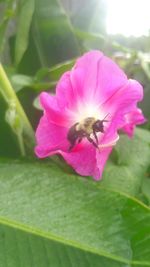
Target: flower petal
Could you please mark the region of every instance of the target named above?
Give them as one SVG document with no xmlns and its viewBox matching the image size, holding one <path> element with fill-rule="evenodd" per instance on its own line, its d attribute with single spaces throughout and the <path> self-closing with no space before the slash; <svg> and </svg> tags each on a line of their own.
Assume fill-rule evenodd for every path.
<svg viewBox="0 0 150 267">
<path fill-rule="evenodd" d="M 84 145 L 81 145 L 81 147 L 79 143 L 80 149 L 76 149 L 73 151 L 69 153 L 64 152 L 60 151 L 60 153 L 67 162 L 70 165 L 75 169 L 78 174 L 85 176 L 93 176 L 95 175 L 96 157 L 96 149 L 90 143 L 86 142 L 85 141 Z"/>
<path fill-rule="evenodd" d="M 125 124 L 122 129 L 125 133 L 127 133 L 129 137 L 132 137 L 134 133 L 135 126 L 141 124 L 142 124 L 147 121 L 146 120 L 142 113 L 141 109 L 135 108 L 134 107 L 133 111 L 130 112 L 125 115 Z"/>
<path fill-rule="evenodd" d="M 70 165 L 74 168 L 77 173 L 83 176 L 93 176 L 95 180 L 99 180 L 101 178 L 104 167 L 108 157 L 111 152 L 113 146 L 111 146 L 104 148 L 100 148 L 100 150 L 97 149 L 87 141 L 85 141 L 83 145 L 80 146 L 80 149 L 75 149 L 73 152 L 69 153 L 64 152 L 60 151 L 59 152 L 67 162 Z"/>
<path fill-rule="evenodd" d="M 56 91 L 56 95 L 58 107 L 62 109 L 66 109 L 72 113 L 80 113 L 81 107 L 85 105 L 93 106 L 101 104 L 104 102 L 115 93 L 123 86 L 127 83 L 127 78 L 123 71 L 110 59 L 104 56 L 101 52 L 97 51 L 91 51 L 86 53 L 81 57 L 77 60 L 75 65 L 70 72 L 66 72 L 61 78 L 57 85 Z"/>
<path fill-rule="evenodd" d="M 44 92 L 40 94 L 40 102 L 48 117 L 51 122 L 58 125 L 66 127 L 68 126 L 69 127 L 72 123 L 72 121 L 71 114 L 64 109 L 60 109 L 58 105 L 57 99 L 56 97 L 49 94 L 45 92 Z"/>
<path fill-rule="evenodd" d="M 56 92 L 59 107 L 64 108 L 62 107 L 67 107 L 68 109 L 75 110 L 80 102 L 82 103 L 93 99 L 95 99 L 95 93 L 97 85 L 97 78 L 98 64 L 101 59 L 103 56 L 102 52 L 96 51 L 92 51 L 85 54 L 80 58 L 77 61 L 75 65 L 70 72 L 66 72 L 61 78 L 57 85 Z"/>
<path fill-rule="evenodd" d="M 109 58 L 105 56 L 104 55 L 98 65 L 97 82 L 96 93 L 97 97 L 100 101 L 100 103 L 103 103 L 104 102 L 114 94 L 127 83 L 127 77 L 124 72 L 120 69 L 118 65 Z"/>
<path fill-rule="evenodd" d="M 89 102 L 89 100 L 101 103 L 105 101 L 109 97 L 113 94 L 119 89 L 127 83 L 127 78 L 124 72 L 109 58 L 104 56 L 101 52 L 97 51 L 91 51 L 83 55 L 80 59 L 78 59 L 76 64 L 70 74 L 72 86 L 75 94 L 82 101 Z"/>
<path fill-rule="evenodd" d="M 70 74 L 70 77 L 75 96 L 77 96 L 80 101 L 82 102 L 86 102 L 95 98 L 95 89 L 97 86 L 98 63 L 102 60 L 103 56 L 102 52 L 96 51 L 91 51 L 87 53 L 86 53 L 81 57 L 78 59 L 75 65 Z"/>
<path fill-rule="evenodd" d="M 67 151 L 69 147 L 69 142 L 68 144 L 67 138 L 68 128 L 62 127 L 57 125 L 50 122 L 49 119 L 46 114 L 40 119 L 40 121 L 38 127 L 36 131 L 36 135 L 37 145 L 35 149 L 35 152 L 38 157 L 43 158 L 49 156 L 55 151 L 59 149 L 60 149 L 63 151 Z"/>
<path fill-rule="evenodd" d="M 68 108 L 68 109 L 73 107 L 75 103 L 74 98 L 75 97 L 72 86 L 70 79 L 70 73 L 69 71 L 65 73 L 64 73 L 57 84 L 56 91 L 56 95 L 57 101 L 59 108 L 63 109 L 64 108 Z"/>
<path fill-rule="evenodd" d="M 101 148 L 101 149 L 96 151 L 96 162 L 97 168 L 95 174 L 96 175 L 93 175 L 96 180 L 99 180 L 102 176 L 103 170 L 105 166 L 107 160 L 112 150 L 113 146 L 112 146 L 105 148 Z"/>
<path fill-rule="evenodd" d="M 143 96 L 143 89 L 142 87 L 137 81 L 133 80 L 129 80 L 129 82 L 123 87 L 115 93 L 110 97 L 107 100 L 101 107 L 106 112 L 104 113 L 109 113 L 110 123 L 108 129 L 107 127 L 107 132 L 110 132 L 113 136 L 112 129 L 114 132 L 116 131 L 124 126 L 125 122 L 125 114 L 131 112 L 136 105 L 138 101 L 142 100 Z"/>
</svg>

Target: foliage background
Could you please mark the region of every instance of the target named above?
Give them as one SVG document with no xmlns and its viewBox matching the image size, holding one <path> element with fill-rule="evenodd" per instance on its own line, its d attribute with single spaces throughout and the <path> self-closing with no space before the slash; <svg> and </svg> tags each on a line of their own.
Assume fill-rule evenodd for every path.
<svg viewBox="0 0 150 267">
<path fill-rule="evenodd" d="M 34 144 L 34 131 L 41 115 L 37 98 L 39 93 L 44 90 L 55 92 L 55 86 L 62 73 L 72 67 L 76 57 L 91 49 L 99 49 L 111 57 L 125 70 L 129 77 L 139 80 L 144 85 L 145 99 L 140 105 L 149 121 L 150 115 L 150 37 L 142 36 L 138 38 L 133 37 L 127 38 L 121 35 L 113 36 L 107 35 L 105 27 L 106 9 L 105 1 L 90 0 L 87 5 L 87 0 L 74 1 L 68 0 L 0 0 L 0 56 L 2 65 L 0 69 L 0 266 L 18 267 L 77 266 L 121 267 L 142 266 L 150 266 L 150 148 L 150 129 L 149 122 L 140 129 L 136 131 L 135 137 L 132 141 L 123 135 L 114 150 L 104 172 L 103 180 L 98 183 L 93 182 L 91 178 L 84 178 L 77 175 L 61 160 L 56 157 L 41 162 L 35 159 L 33 152 Z"/>
</svg>

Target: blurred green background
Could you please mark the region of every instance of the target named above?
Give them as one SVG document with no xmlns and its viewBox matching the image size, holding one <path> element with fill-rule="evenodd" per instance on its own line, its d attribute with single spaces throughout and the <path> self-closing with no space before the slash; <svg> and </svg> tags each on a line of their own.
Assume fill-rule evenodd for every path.
<svg viewBox="0 0 150 267">
<path fill-rule="evenodd" d="M 56 84 L 62 73 L 71 68 L 76 58 L 86 51 L 93 49 L 97 49 L 101 50 L 107 55 L 113 58 L 125 71 L 129 78 L 134 78 L 141 82 L 144 88 L 145 95 L 144 100 L 140 105 L 146 117 L 150 119 L 150 107 L 149 109 L 150 98 L 150 34 L 135 37 L 134 33 L 130 36 L 126 37 L 123 32 L 116 34 L 107 33 L 108 10 L 110 1 L 112 5 L 115 0 L 111 1 L 107 0 L 81 0 L 79 1 L 67 0 L 0 0 L 0 55 L 1 61 L 14 90 L 21 102 L 34 129 L 35 129 L 42 113 L 38 108 L 37 97 L 40 92 L 44 90 L 50 90 L 54 91 Z M 0 154 L 4 156 L 10 155 L 15 156 L 19 153 L 13 131 L 9 131 L 12 127 L 11 119 L 9 115 L 8 109 L 12 109 L 6 101 L 0 96 L 0 121 L 1 125 L 0 140 Z M 128 14 L 126 14 L 126 19 L 127 29 L 131 26 L 128 21 Z M 149 122 L 144 127 L 149 128 Z M 7 111 L 7 123 L 5 115 Z M 134 11 L 133 13 L 133 22 L 134 20 Z"/>
</svg>

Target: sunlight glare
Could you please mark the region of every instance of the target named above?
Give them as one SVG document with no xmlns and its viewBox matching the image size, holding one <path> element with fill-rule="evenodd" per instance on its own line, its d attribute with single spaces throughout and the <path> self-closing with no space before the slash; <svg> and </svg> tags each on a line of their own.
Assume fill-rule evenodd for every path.
<svg viewBox="0 0 150 267">
<path fill-rule="evenodd" d="M 106 0 L 107 2 L 107 18 L 106 22 L 107 32 L 109 34 L 122 34 L 126 36 L 134 35 L 133 36 L 149 35 L 150 27 L 150 0 Z"/>
</svg>

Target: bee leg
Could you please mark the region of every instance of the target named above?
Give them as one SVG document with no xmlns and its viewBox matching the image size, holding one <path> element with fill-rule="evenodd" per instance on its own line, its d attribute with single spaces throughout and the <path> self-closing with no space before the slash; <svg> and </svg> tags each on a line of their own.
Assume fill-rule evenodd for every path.
<svg viewBox="0 0 150 267">
<path fill-rule="evenodd" d="M 81 142 L 82 140 L 82 138 L 78 138 L 80 139 L 76 140 L 73 142 L 71 144 L 68 151 L 70 152 L 76 144 L 77 143 L 77 144 Z M 76 141 L 77 141 L 78 142 L 76 142 Z"/>
<path fill-rule="evenodd" d="M 86 136 L 89 142 L 93 144 L 93 146 L 97 147 L 95 148 L 100 148 L 98 146 L 94 141 L 88 134 L 87 136 Z"/>
<path fill-rule="evenodd" d="M 82 138 L 79 138 L 78 141 L 79 144 L 82 140 Z"/>
<path fill-rule="evenodd" d="M 68 150 L 70 152 L 73 148 L 75 146 L 75 142 L 72 142 Z"/>
<path fill-rule="evenodd" d="M 98 144 L 98 138 L 95 131 L 93 131 L 93 134 L 95 138 L 96 142 L 97 146 Z"/>
</svg>

